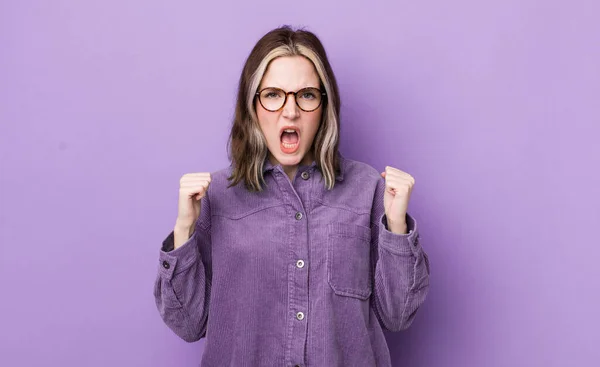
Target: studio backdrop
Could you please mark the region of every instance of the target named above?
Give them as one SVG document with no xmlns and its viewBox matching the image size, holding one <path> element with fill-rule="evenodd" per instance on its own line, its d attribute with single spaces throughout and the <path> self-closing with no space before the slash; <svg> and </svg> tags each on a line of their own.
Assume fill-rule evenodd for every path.
<svg viewBox="0 0 600 367">
<path fill-rule="evenodd" d="M 78 1 L 0 1 L 0 366 L 198 366 L 205 341 L 187 344 L 164 325 L 154 304 L 153 289 L 161 243 L 176 223 L 179 177 L 188 172 L 212 172 L 228 166 L 226 147 L 241 68 L 254 43 L 268 30 L 284 24 L 308 28 L 322 39 L 339 83 L 342 101 L 341 153 L 383 171 L 386 165 L 399 168 L 416 178 L 409 211 L 418 221 L 422 244 L 431 259 L 431 293 L 408 330 L 387 335 L 394 366 L 433 367 L 550 367 L 595 366 L 599 365 L 600 247 L 597 231 L 600 221 L 600 43 L 599 2 L 590 0 L 562 1 L 505 0 L 485 1 L 216 1 L 104 0 Z"/>
</svg>

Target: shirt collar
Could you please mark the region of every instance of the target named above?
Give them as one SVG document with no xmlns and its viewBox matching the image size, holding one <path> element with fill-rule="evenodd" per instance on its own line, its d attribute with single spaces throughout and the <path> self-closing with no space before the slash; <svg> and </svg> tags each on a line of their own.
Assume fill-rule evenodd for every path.
<svg viewBox="0 0 600 367">
<path fill-rule="evenodd" d="M 282 170 L 280 163 L 274 166 L 271 162 L 267 155 L 263 163 L 263 170 L 262 168 L 263 176 L 267 172 L 271 171 L 276 169 L 283 173 L 283 168 Z M 336 177 L 336 181 L 343 181 L 344 177 L 344 166 L 345 166 L 344 162 L 345 158 L 343 157 L 341 153 L 338 153 L 340 169 L 340 174 Z M 305 170 L 317 169 L 316 162 L 313 160 L 311 164 L 307 166 L 300 166 L 300 169 Z M 304 169 L 302 168 L 307 167 Z"/>
</svg>

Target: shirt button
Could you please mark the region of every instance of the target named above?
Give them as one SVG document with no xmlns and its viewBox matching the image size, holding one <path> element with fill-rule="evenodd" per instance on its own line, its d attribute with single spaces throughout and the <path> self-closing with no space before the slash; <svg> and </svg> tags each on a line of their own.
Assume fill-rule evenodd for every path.
<svg viewBox="0 0 600 367">
<path fill-rule="evenodd" d="M 165 269 L 169 269 L 170 268 L 170 264 L 166 261 L 163 261 L 162 265 Z"/>
<path fill-rule="evenodd" d="M 304 313 L 300 312 L 299 311 L 296 315 L 297 319 L 299 320 L 303 320 L 304 318 Z"/>
<path fill-rule="evenodd" d="M 299 268 L 303 268 L 305 263 L 304 262 L 303 260 L 298 260 L 296 264 L 297 267 Z"/>
<path fill-rule="evenodd" d="M 302 179 L 307 180 L 308 180 L 310 176 L 308 172 L 307 171 L 303 171 L 301 175 Z"/>
<path fill-rule="evenodd" d="M 303 216 L 301 212 L 297 212 L 295 216 L 295 217 L 297 220 L 301 220 Z"/>
</svg>

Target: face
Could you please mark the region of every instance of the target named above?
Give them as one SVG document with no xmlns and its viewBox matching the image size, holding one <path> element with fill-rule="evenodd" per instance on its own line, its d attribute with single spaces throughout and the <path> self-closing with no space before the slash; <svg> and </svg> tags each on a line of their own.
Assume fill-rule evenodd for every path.
<svg viewBox="0 0 600 367">
<path fill-rule="evenodd" d="M 266 139 L 271 162 L 275 165 L 280 163 L 286 172 L 294 171 L 299 164 L 308 165 L 313 161 L 311 150 L 315 136 L 318 130 L 322 114 L 322 103 L 315 111 L 307 112 L 299 108 L 293 95 L 288 95 L 286 103 L 280 110 L 273 112 L 265 109 L 257 99 L 255 105 L 260 127 Z M 272 87 L 279 88 L 286 92 L 296 92 L 306 87 L 320 88 L 320 80 L 311 61 L 301 56 L 276 58 L 270 63 L 259 87 L 259 91 Z M 311 98 L 310 94 L 302 97 L 298 94 L 298 98 Z"/>
</svg>

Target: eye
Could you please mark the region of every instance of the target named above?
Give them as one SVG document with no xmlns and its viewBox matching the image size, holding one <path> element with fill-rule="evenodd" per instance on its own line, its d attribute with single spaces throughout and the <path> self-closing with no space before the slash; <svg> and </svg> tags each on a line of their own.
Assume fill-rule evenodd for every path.
<svg viewBox="0 0 600 367">
<path fill-rule="evenodd" d="M 301 98 L 304 99 L 311 100 L 317 98 L 315 93 L 312 91 L 305 91 L 301 94 Z"/>
<path fill-rule="evenodd" d="M 263 91 L 261 95 L 261 98 L 268 99 L 278 99 L 283 98 L 283 94 L 280 90 L 274 89 L 267 89 Z"/>
</svg>

